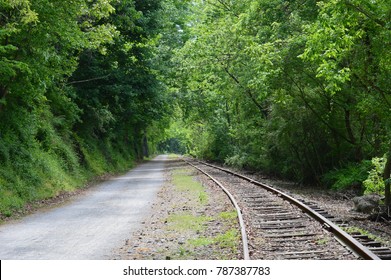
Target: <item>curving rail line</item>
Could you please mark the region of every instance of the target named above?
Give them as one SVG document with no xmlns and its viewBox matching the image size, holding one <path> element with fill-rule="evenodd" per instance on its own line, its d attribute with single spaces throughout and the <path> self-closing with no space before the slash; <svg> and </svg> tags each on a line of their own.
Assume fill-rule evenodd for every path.
<svg viewBox="0 0 391 280">
<path fill-rule="evenodd" d="M 237 212 L 239 222 L 241 230 L 242 241 L 243 247 L 243 256 L 244 260 L 250 260 L 248 244 L 248 240 L 246 231 L 245 226 L 244 220 L 242 215 L 241 210 L 238 204 L 230 192 L 218 181 L 209 174 L 191 163 L 187 161 L 185 161 L 185 162 L 193 167 L 210 178 L 212 180 L 225 192 L 231 201 L 235 208 Z"/>
<path fill-rule="evenodd" d="M 315 211 L 309 206 L 287 194 L 268 185 L 257 181 L 248 177 L 224 168 L 223 168 L 201 161 L 196 162 L 227 173 L 242 179 L 262 188 L 278 196 L 299 208 L 299 209 L 318 222 L 322 224 L 323 228 L 329 231 L 355 254 L 363 259 L 372 260 L 380 260 L 380 258 L 350 235 L 344 231 L 337 225 L 322 215 Z M 238 213 L 238 217 L 240 224 L 242 236 L 244 259 L 250 259 L 249 254 L 246 230 L 240 208 L 232 195 L 222 184 L 205 171 L 186 160 L 182 159 L 188 164 L 192 166 L 213 180 L 228 196 L 234 205 Z"/>
</svg>

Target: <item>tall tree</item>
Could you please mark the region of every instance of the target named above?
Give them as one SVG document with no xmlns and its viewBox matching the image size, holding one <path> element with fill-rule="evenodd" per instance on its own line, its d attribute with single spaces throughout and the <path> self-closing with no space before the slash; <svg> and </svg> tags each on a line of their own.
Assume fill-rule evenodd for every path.
<svg viewBox="0 0 391 280">
<path fill-rule="evenodd" d="M 390 133 L 389 129 L 390 123 L 389 111 L 391 104 L 390 93 L 391 83 L 389 79 L 391 72 L 391 55 L 389 48 L 391 41 L 391 29 L 389 25 L 391 14 L 391 8 L 387 1 L 378 0 L 372 1 L 337 0 L 319 3 L 320 13 L 318 19 L 308 29 L 310 33 L 303 58 L 314 63 L 317 67 L 317 77 L 325 81 L 327 91 L 333 95 L 348 94 L 348 101 L 356 99 L 358 94 L 365 93 L 370 101 L 363 99 L 359 105 L 361 111 L 371 112 L 368 117 L 375 119 L 382 124 L 383 128 L 379 134 L 375 136 L 380 138 L 384 146 L 375 152 L 384 152 L 387 148 L 390 155 Z M 383 176 L 386 182 L 385 192 L 386 196 L 386 205 L 390 208 L 391 200 L 389 179 L 390 173 L 389 169 L 391 157 L 387 156 L 387 161 Z M 352 132 L 347 131 L 352 144 L 357 144 Z M 345 113 L 346 118 L 350 116 Z"/>
<path fill-rule="evenodd" d="M 165 111 L 167 102 L 166 89 L 158 78 L 154 57 L 158 51 L 161 6 L 162 0 L 139 1 L 135 0 L 120 1 L 112 0 L 76 0 L 72 1 L 50 0 L 5 0 L 0 3 L 0 217 L 6 211 L 20 207 L 25 201 L 53 196 L 64 190 L 70 190 L 91 176 L 126 168 L 137 157 L 142 157 L 142 150 L 149 151 L 152 147 L 147 140 L 155 141 L 160 136 L 165 119 Z"/>
</svg>

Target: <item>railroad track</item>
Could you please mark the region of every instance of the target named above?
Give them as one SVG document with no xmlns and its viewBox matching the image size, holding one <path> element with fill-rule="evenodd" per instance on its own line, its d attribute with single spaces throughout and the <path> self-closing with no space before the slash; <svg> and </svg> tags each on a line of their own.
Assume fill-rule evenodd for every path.
<svg viewBox="0 0 391 280">
<path fill-rule="evenodd" d="M 241 226 L 244 259 L 361 259 L 377 260 L 382 259 L 391 259 L 391 250 L 380 243 L 368 237 L 357 232 L 349 234 L 342 229 L 347 226 L 346 222 L 332 215 L 320 208 L 316 204 L 296 199 L 270 186 L 229 170 L 203 162 L 184 160 L 189 164 L 209 177 L 225 191 L 237 209 L 239 221 Z"/>
</svg>

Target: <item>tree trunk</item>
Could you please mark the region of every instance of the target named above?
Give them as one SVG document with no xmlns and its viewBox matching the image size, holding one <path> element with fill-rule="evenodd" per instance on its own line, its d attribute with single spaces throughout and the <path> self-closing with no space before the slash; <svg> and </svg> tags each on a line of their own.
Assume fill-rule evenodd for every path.
<svg viewBox="0 0 391 280">
<path fill-rule="evenodd" d="M 143 156 L 148 157 L 149 157 L 148 139 L 146 133 L 145 133 L 143 137 L 143 141 L 142 145 L 143 151 Z"/>
<path fill-rule="evenodd" d="M 8 94 L 7 88 L 4 86 L 0 86 L 0 100 L 3 99 L 5 99 L 7 94 Z M 2 111 L 4 103 L 2 102 L 0 102 L 0 111 Z"/>
<path fill-rule="evenodd" d="M 135 126 L 133 129 L 133 144 L 134 150 L 137 160 L 141 160 L 143 159 L 142 142 L 142 138 L 140 135 L 139 128 L 138 130 Z"/>
<path fill-rule="evenodd" d="M 345 117 L 345 127 L 348 134 L 348 138 L 350 139 L 350 143 L 354 146 L 355 158 L 356 161 L 359 162 L 362 160 L 362 156 L 361 145 L 360 143 L 357 143 L 356 138 L 354 135 L 351 123 L 350 112 L 348 109 L 344 109 Z"/>
<path fill-rule="evenodd" d="M 388 210 L 391 206 L 391 191 L 390 186 L 391 186 L 390 182 L 391 168 L 391 148 L 390 146 L 390 151 L 388 152 L 385 166 L 383 174 L 383 179 L 385 183 L 385 205 Z"/>
<path fill-rule="evenodd" d="M 227 118 L 228 127 L 231 127 L 231 121 L 230 114 L 230 110 L 228 102 L 228 99 L 226 99 L 225 102 L 226 118 Z"/>
</svg>

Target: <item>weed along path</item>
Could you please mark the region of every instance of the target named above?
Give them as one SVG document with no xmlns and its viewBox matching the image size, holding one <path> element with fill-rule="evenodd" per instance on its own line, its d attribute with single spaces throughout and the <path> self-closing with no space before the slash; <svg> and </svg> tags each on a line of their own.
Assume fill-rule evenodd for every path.
<svg viewBox="0 0 391 280">
<path fill-rule="evenodd" d="M 123 244 L 130 233 L 139 229 L 142 222 L 150 212 L 151 205 L 164 182 L 164 172 L 166 156 L 159 156 L 153 160 L 141 165 L 122 176 L 116 177 L 102 183 L 90 190 L 84 195 L 63 206 L 40 213 L 33 214 L 21 220 L 0 226 L 0 259 L 46 259 L 51 260 L 72 259 L 76 260 L 85 259 L 110 259 L 113 250 Z"/>
</svg>

